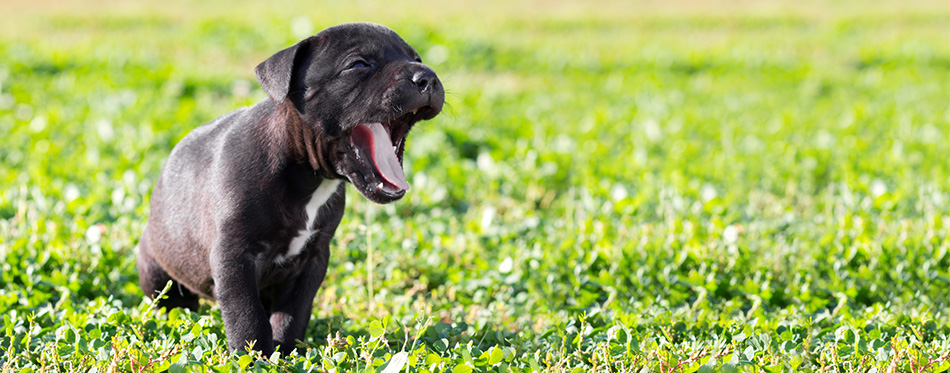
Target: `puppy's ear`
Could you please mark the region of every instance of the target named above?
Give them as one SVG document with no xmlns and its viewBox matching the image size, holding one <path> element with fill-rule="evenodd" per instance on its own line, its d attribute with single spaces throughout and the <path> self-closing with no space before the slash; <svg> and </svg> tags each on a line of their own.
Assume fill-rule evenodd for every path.
<svg viewBox="0 0 950 373">
<path fill-rule="evenodd" d="M 261 86 L 273 101 L 278 104 L 282 103 L 286 98 L 293 82 L 294 76 L 294 72 L 303 62 L 303 58 L 309 51 L 312 38 L 308 38 L 290 47 L 276 53 L 260 64 L 255 69 L 255 74 Z"/>
</svg>

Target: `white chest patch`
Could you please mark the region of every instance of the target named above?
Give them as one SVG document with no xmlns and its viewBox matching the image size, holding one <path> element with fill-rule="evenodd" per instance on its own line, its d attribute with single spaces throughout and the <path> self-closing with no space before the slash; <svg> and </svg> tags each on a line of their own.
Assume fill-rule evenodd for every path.
<svg viewBox="0 0 950 373">
<path fill-rule="evenodd" d="M 299 254 L 315 232 L 313 225 L 315 220 L 318 215 L 319 210 L 336 191 L 341 180 L 324 180 L 317 188 L 313 194 L 305 207 L 307 219 L 306 224 L 304 229 L 299 231 L 297 236 L 292 239 L 287 250 L 286 254 L 279 255 L 276 260 L 278 263 L 282 262 Z"/>
</svg>

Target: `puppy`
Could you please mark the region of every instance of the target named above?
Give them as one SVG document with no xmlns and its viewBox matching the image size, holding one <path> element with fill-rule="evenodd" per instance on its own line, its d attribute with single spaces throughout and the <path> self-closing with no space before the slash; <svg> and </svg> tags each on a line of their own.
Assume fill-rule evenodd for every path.
<svg viewBox="0 0 950 373">
<path fill-rule="evenodd" d="M 137 266 L 143 291 L 153 297 L 171 280 L 174 285 L 158 306 L 197 309 L 200 297 L 219 301 L 229 347 L 238 351 L 254 340 L 254 348 L 269 354 L 279 346 L 285 352 L 303 338 L 312 312 L 313 299 L 325 276 L 329 257 L 329 244 L 344 212 L 346 180 L 363 196 L 379 204 L 398 200 L 410 189 L 402 167 L 406 136 L 416 122 L 436 117 L 444 104 L 444 89 L 435 72 L 422 63 L 418 53 L 390 29 L 376 24 L 359 23 L 334 26 L 279 52 L 256 67 L 257 80 L 269 97 L 251 107 L 236 110 L 190 132 L 172 151 L 151 196 L 151 214 L 140 240 Z"/>
</svg>

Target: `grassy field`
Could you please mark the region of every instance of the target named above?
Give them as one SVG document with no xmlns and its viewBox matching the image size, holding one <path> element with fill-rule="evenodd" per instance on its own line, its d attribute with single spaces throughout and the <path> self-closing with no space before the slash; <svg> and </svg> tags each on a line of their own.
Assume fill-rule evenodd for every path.
<svg viewBox="0 0 950 373">
<path fill-rule="evenodd" d="M 733 372 L 947 372 L 950 361 L 950 8 L 948 2 L 812 1 L 543 2 L 418 3 L 369 0 L 336 4 L 239 2 L 9 1 L 0 5 L 0 360 L 3 372 L 90 371 L 386 371 L 433 372 L 506 371 Z M 147 217 L 150 192 L 172 147 L 190 130 L 222 114 L 266 98 L 253 77 L 253 67 L 274 52 L 330 25 L 359 20 L 383 23 L 398 31 L 439 74 L 448 92 L 444 114 L 417 127 L 409 137 L 405 168 L 413 189 L 403 200 L 387 206 L 372 205 L 350 187 L 346 214 L 335 238 L 328 277 L 316 300 L 303 355 L 261 356 L 227 352 L 219 308 L 206 302 L 198 313 L 155 311 L 136 284 L 135 248 Z"/>
</svg>

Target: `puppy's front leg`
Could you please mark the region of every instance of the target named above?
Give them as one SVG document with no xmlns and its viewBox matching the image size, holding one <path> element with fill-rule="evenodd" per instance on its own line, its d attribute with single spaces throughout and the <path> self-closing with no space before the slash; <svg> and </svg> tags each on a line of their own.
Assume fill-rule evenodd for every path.
<svg viewBox="0 0 950 373">
<path fill-rule="evenodd" d="M 325 244 L 323 248 L 319 249 L 318 254 L 309 264 L 303 274 L 292 281 L 282 285 L 274 295 L 272 313 L 270 319 L 275 345 L 280 345 L 280 351 L 284 354 L 289 353 L 296 344 L 296 340 L 303 340 L 313 309 L 313 300 L 326 274 L 329 252 Z"/>
<path fill-rule="evenodd" d="M 249 250 L 235 246 L 216 245 L 212 251 L 211 260 L 212 275 L 215 285 L 215 296 L 220 305 L 229 347 L 233 350 L 244 350 L 248 341 L 256 341 L 254 347 L 267 355 L 271 354 L 274 348 L 271 329 L 267 314 L 260 298 L 255 276 L 256 272 L 255 264 L 248 254 Z"/>
</svg>

